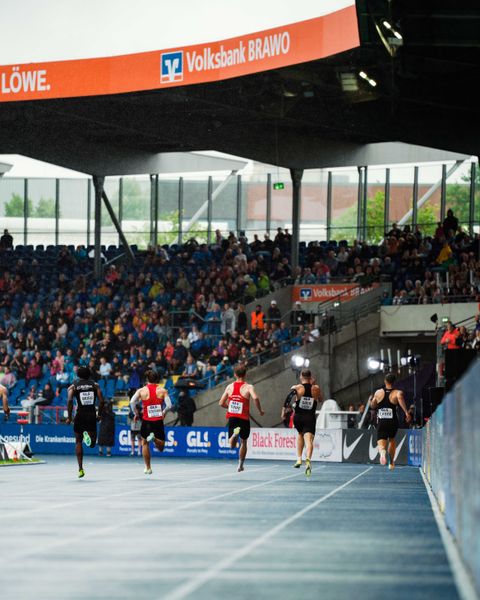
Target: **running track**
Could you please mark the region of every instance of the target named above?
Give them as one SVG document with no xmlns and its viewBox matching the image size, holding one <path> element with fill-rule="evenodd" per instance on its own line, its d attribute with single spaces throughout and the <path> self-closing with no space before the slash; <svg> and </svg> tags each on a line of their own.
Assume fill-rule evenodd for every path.
<svg viewBox="0 0 480 600">
<path fill-rule="evenodd" d="M 154 459 L 154 476 L 144 477 L 142 464 L 138 458 L 88 458 L 85 464 L 86 478 L 77 481 L 75 457 L 48 457 L 45 465 L 0 468 L 0 595 L 2 600 L 45 599 L 115 600 L 120 599 L 265 599 L 320 600 L 424 599 L 449 600 L 459 598 L 424 484 L 417 468 L 399 467 L 393 474 L 378 466 L 315 463 L 310 482 L 288 462 L 248 461 L 244 473 L 236 474 L 234 461 Z"/>
</svg>

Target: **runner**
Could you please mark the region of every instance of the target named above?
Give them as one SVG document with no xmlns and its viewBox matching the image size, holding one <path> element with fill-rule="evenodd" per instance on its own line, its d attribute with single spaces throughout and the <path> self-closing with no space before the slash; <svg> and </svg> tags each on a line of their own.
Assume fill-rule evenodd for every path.
<svg viewBox="0 0 480 600">
<path fill-rule="evenodd" d="M 104 407 L 104 399 L 98 384 L 90 378 L 91 375 L 89 367 L 79 367 L 77 372 L 78 378 L 68 389 L 68 401 L 67 406 L 68 416 L 66 422 L 69 425 L 72 421 L 73 407 L 75 398 L 77 407 L 75 418 L 73 420 L 74 430 L 76 442 L 76 453 L 79 469 L 78 477 L 83 478 L 85 474 L 83 467 L 83 452 L 82 441 L 88 447 L 92 448 L 95 447 L 97 436 L 97 421 L 101 419 Z M 98 415 L 96 409 L 96 403 L 97 397 L 99 401 L 98 410 Z"/>
<path fill-rule="evenodd" d="M 393 385 L 396 379 L 394 374 L 390 373 L 385 376 L 384 382 L 384 386 L 376 391 L 371 402 L 371 408 L 377 409 L 377 442 L 380 455 L 380 462 L 383 466 L 387 464 L 387 444 L 388 442 L 389 468 L 392 471 L 395 467 L 394 461 L 395 457 L 396 445 L 395 438 L 398 428 L 397 406 L 399 405 L 405 413 L 405 418 L 407 423 L 411 421 L 411 416 L 407 409 L 402 391 L 393 389 Z"/>
<path fill-rule="evenodd" d="M 2 399 L 2 404 L 5 417 L 4 417 L 7 421 L 10 414 L 10 410 L 8 402 L 8 391 L 6 387 L 0 384 L 0 395 Z"/>
<path fill-rule="evenodd" d="M 297 396 L 293 403 L 294 415 L 293 423 L 298 432 L 297 441 L 297 461 L 293 467 L 300 468 L 302 464 L 302 458 L 304 447 L 306 447 L 306 468 L 305 473 L 307 477 L 311 477 L 311 461 L 313 450 L 316 425 L 316 410 L 318 402 L 323 402 L 323 395 L 320 388 L 315 382 L 309 369 L 302 369 L 300 376 L 300 384 L 292 386 L 292 391 Z"/>
<path fill-rule="evenodd" d="M 250 434 L 250 400 L 253 400 L 260 415 L 264 416 L 264 412 L 261 407 L 260 401 L 253 385 L 249 384 L 245 381 L 246 372 L 246 368 L 242 363 L 235 368 L 234 373 L 236 381 L 227 386 L 219 402 L 220 406 L 227 409 L 226 417 L 228 421 L 229 440 L 230 448 L 235 448 L 239 436 L 241 440 L 241 444 L 239 452 L 239 464 L 237 470 L 239 472 L 244 471 L 244 464 L 247 452 L 247 441 Z"/>
<path fill-rule="evenodd" d="M 153 441 L 157 449 L 162 453 L 165 444 L 164 417 L 167 411 L 171 409 L 172 405 L 166 389 L 159 385 L 159 377 L 156 371 L 152 370 L 148 370 L 145 374 L 148 383 L 137 391 L 132 397 L 130 401 L 130 406 L 135 415 L 135 420 L 140 418 L 137 402 L 141 402 L 143 406 L 142 415 L 141 436 L 143 441 L 142 450 L 145 466 L 144 473 L 148 475 L 152 474 L 151 463 L 151 456 L 149 443 Z"/>
</svg>

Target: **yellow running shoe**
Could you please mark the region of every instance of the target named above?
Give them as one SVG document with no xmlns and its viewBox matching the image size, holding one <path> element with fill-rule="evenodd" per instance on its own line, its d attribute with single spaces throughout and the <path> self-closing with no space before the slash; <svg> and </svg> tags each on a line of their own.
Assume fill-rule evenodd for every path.
<svg viewBox="0 0 480 600">
<path fill-rule="evenodd" d="M 293 465 L 295 469 L 296 468 L 300 468 L 302 465 L 302 460 L 297 460 L 297 462 Z"/>
<path fill-rule="evenodd" d="M 83 434 L 83 441 L 87 447 L 90 447 L 91 445 L 91 439 L 89 433 L 86 431 L 84 431 Z"/>
<path fill-rule="evenodd" d="M 306 459 L 306 467 L 305 474 L 308 479 L 311 475 L 312 470 L 311 469 L 311 463 L 309 459 Z"/>
<path fill-rule="evenodd" d="M 83 478 L 85 475 L 85 473 L 83 469 L 79 469 L 78 478 Z"/>
</svg>

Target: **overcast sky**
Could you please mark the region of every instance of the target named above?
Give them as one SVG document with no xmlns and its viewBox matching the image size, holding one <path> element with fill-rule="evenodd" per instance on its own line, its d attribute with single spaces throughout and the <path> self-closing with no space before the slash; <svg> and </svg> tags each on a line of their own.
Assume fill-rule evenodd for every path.
<svg viewBox="0 0 480 600">
<path fill-rule="evenodd" d="M 119 55 L 129 53 L 170 48 L 179 46 L 225 39 L 316 17 L 354 4 L 354 0 L 258 0 L 136 0 L 1 0 L 0 65 L 64 59 Z"/>
</svg>

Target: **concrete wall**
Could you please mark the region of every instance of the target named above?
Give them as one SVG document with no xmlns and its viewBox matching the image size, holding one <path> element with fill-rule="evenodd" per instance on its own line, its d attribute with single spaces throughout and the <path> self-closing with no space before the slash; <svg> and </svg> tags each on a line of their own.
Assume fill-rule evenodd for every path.
<svg viewBox="0 0 480 600">
<path fill-rule="evenodd" d="M 280 413 L 283 402 L 291 386 L 296 383 L 296 376 L 290 366 L 291 356 L 296 353 L 310 358 L 310 366 L 326 398 L 334 398 L 342 406 L 346 408 L 350 403 L 357 405 L 367 399 L 373 388 L 381 384 L 382 373 L 373 376 L 368 372 L 367 359 L 372 356 L 379 357 L 381 347 L 387 357 L 387 348 L 391 349 L 392 359 L 396 364 L 397 348 L 403 357 L 409 350 L 422 355 L 424 362 L 434 360 L 435 348 L 433 341 L 413 344 L 411 338 L 382 340 L 379 338 L 380 313 L 373 313 L 364 318 L 346 325 L 341 331 L 331 336 L 330 341 L 327 336 L 316 342 L 303 347 L 291 353 L 282 356 L 266 364 L 250 370 L 248 374 L 248 381 L 254 384 L 261 399 L 262 406 L 267 414 L 261 419 L 253 406 L 252 415 L 262 426 L 269 427 L 280 425 Z M 194 421 L 196 425 L 220 425 L 225 422 L 225 411 L 217 405 L 227 382 L 210 390 L 198 394 L 195 398 L 197 409 Z"/>
</svg>

